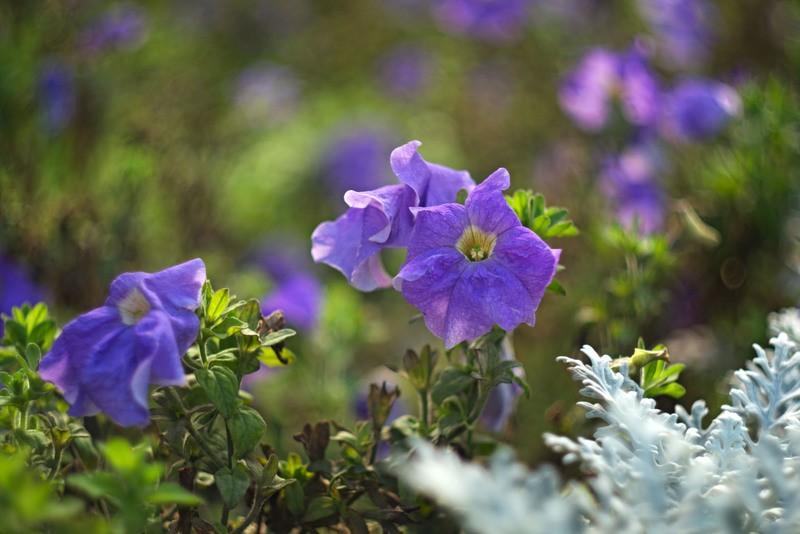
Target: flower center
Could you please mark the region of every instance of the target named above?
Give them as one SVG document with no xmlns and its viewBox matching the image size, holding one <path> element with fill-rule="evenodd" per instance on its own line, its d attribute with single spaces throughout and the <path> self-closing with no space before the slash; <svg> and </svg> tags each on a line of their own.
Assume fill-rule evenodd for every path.
<svg viewBox="0 0 800 534">
<path fill-rule="evenodd" d="M 482 261 L 490 257 L 495 246 L 496 239 L 496 235 L 485 232 L 470 224 L 465 230 L 456 243 L 456 248 L 470 261 L 475 262 Z"/>
<path fill-rule="evenodd" d="M 132 325 L 138 322 L 151 308 L 149 303 L 139 289 L 135 287 L 119 302 L 118 306 L 123 324 Z"/>
</svg>

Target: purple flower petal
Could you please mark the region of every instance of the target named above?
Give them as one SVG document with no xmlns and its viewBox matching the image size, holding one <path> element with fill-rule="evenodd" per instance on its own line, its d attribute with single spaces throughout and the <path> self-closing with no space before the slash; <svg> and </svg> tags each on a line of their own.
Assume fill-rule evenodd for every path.
<svg viewBox="0 0 800 534">
<path fill-rule="evenodd" d="M 507 171 L 501 167 L 473 190 L 466 200 L 465 205 L 469 218 L 470 223 L 484 231 L 492 233 L 497 236 L 509 229 L 520 225 L 519 219 L 508 204 L 502 192 L 510 186 L 510 177 Z"/>
<path fill-rule="evenodd" d="M 265 315 L 277 310 L 282 310 L 288 325 L 295 326 L 308 330 L 313 330 L 317 323 L 321 312 L 322 290 L 321 284 L 312 274 L 299 272 L 278 283 L 274 291 L 262 301 L 262 310 Z"/>
<path fill-rule="evenodd" d="M 454 202 L 460 189 L 472 190 L 476 185 L 467 171 L 458 171 L 436 164 L 427 163 L 419 154 L 418 149 L 422 144 L 418 141 L 412 141 L 395 149 L 392 153 L 390 159 L 392 169 L 400 181 L 411 187 L 417 194 L 420 208 Z"/>
<path fill-rule="evenodd" d="M 687 79 L 678 84 L 666 97 L 661 116 L 660 131 L 667 139 L 686 141 L 708 139 L 720 132 L 732 119 L 741 113 L 742 105 L 741 100 L 735 89 L 725 84 L 711 80 L 699 79 Z"/>
<path fill-rule="evenodd" d="M 72 404 L 69 413 L 74 416 L 91 415 L 101 410 L 118 423 L 124 425 L 143 425 L 148 422 L 147 393 L 149 384 L 181 385 L 185 380 L 180 358 L 198 334 L 200 323 L 193 311 L 200 305 L 200 290 L 205 278 L 205 268 L 201 260 L 193 260 L 157 273 L 126 273 L 117 278 L 111 285 L 110 295 L 105 305 L 80 316 L 66 325 L 50 351 L 42 358 L 39 369 L 42 378 L 52 382 L 62 390 L 66 400 Z"/>
</svg>

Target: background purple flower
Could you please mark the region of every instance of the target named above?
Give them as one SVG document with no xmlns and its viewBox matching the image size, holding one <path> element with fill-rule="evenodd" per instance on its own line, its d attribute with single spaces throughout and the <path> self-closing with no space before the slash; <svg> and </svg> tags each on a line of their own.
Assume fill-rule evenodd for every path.
<svg viewBox="0 0 800 534">
<path fill-rule="evenodd" d="M 427 326 L 434 334 L 443 339 L 448 349 L 463 341 L 476 338 L 488 332 L 496 324 L 508 332 L 523 322 L 532 326 L 535 321 L 535 312 L 547 286 L 554 276 L 560 252 L 550 249 L 534 232 L 524 227 L 507 203 L 502 193 L 511 183 L 506 169 L 499 169 L 469 194 L 465 204 L 445 204 L 419 210 L 409 243 L 407 260 L 394 280 L 395 288 L 401 291 L 406 300 L 422 312 Z"/>
<path fill-rule="evenodd" d="M 26 302 L 33 305 L 46 299 L 45 292 L 41 287 L 36 284 L 25 269 L 4 255 L 0 253 L 0 313 L 11 316 L 12 308 L 20 306 Z M 4 334 L 4 323 L 0 320 L 0 339 Z"/>
<path fill-rule="evenodd" d="M 124 3 L 113 6 L 82 32 L 79 38 L 80 45 L 86 52 L 92 54 L 115 48 L 134 48 L 140 46 L 146 40 L 148 29 L 146 14 L 141 8 L 134 4 Z"/>
<path fill-rule="evenodd" d="M 195 340 L 201 325 L 194 311 L 200 304 L 200 290 L 206 278 L 205 266 L 199 258 L 153 274 L 139 272 L 122 274 L 112 282 L 109 296 L 103 306 L 83 314 L 66 325 L 50 351 L 41 360 L 39 371 L 43 379 L 53 382 L 71 405 L 68 414 L 77 417 L 104 412 L 120 425 L 146 425 L 149 419 L 148 402 L 148 384 L 183 385 L 185 381 L 181 358 Z"/>
<path fill-rule="evenodd" d="M 703 64 L 708 57 L 711 40 L 711 23 L 716 13 L 711 3 L 706 0 L 638 0 L 637 5 L 643 18 L 652 28 L 657 40 L 659 51 L 669 65 L 683 69 L 693 69 Z"/>
<path fill-rule="evenodd" d="M 465 34 L 476 38 L 488 40 L 509 40 L 517 36 L 527 22 L 528 13 L 530 6 L 530 0 L 438 0 L 435 9 L 435 16 L 441 27 L 447 31 L 458 34 Z"/>
<path fill-rule="evenodd" d="M 705 79 L 688 79 L 681 82 L 665 96 L 659 125 L 662 134 L 669 139 L 686 141 L 707 139 L 719 133 L 732 119 L 740 114 L 742 109 L 741 99 L 734 88 L 722 83 Z"/>
<path fill-rule="evenodd" d="M 598 131 L 606 126 L 610 118 L 613 102 L 618 102 L 625 117 L 632 125 L 645 126 L 652 124 L 657 118 L 660 95 L 658 80 L 648 64 L 647 55 L 639 44 L 635 43 L 628 51 L 618 53 L 602 48 L 597 48 L 586 54 L 573 72 L 569 74 L 559 90 L 559 100 L 563 109 L 578 126 L 589 131 Z"/>
<path fill-rule="evenodd" d="M 71 67 L 61 60 L 51 59 L 43 64 L 40 71 L 37 85 L 40 115 L 45 130 L 52 134 L 57 134 L 64 130 L 72 120 L 76 107 L 76 98 L 75 76 Z"/>
<path fill-rule="evenodd" d="M 409 43 L 404 43 L 394 47 L 380 61 L 378 78 L 381 87 L 390 97 L 401 98 L 409 98 L 417 96 L 425 90 L 430 83 L 434 64 L 431 58 L 431 52 L 420 46 Z"/>
<path fill-rule="evenodd" d="M 343 195 L 347 190 L 365 191 L 391 183 L 393 177 L 388 163 L 389 155 L 396 144 L 394 138 L 385 127 L 379 124 L 362 124 L 358 125 L 350 125 L 333 134 L 332 140 L 323 152 L 321 170 L 324 179 L 338 195 Z"/>
<path fill-rule="evenodd" d="M 278 124 L 290 118 L 296 110 L 301 87 L 300 81 L 289 68 L 279 65 L 267 63 L 250 67 L 242 71 L 237 80 L 234 99 L 236 105 L 241 111 L 252 126 L 261 126 Z"/>
<path fill-rule="evenodd" d="M 318 322 L 321 310 L 322 292 L 322 286 L 314 275 L 300 272 L 279 281 L 271 293 L 262 300 L 262 310 L 265 316 L 276 310 L 282 310 L 284 314 L 287 325 L 291 327 L 296 326 L 304 330 L 310 331 L 314 329 Z"/>
<path fill-rule="evenodd" d="M 637 220 L 640 232 L 645 235 L 661 230 L 664 224 L 665 200 L 663 192 L 658 180 L 658 174 L 662 171 L 663 161 L 659 149 L 652 143 L 643 141 L 629 147 L 619 155 L 606 158 L 602 168 L 601 181 L 601 188 L 611 201 L 618 220 L 624 227 L 631 227 Z"/>
<path fill-rule="evenodd" d="M 412 141 L 394 150 L 390 157 L 391 168 L 403 184 L 387 186 L 371 191 L 362 192 L 348 191 L 344 198 L 350 208 L 338 219 L 320 224 L 312 234 L 312 256 L 316 262 L 326 263 L 343 273 L 354 287 L 364 292 L 391 285 L 391 280 L 382 265 L 379 254 L 382 249 L 390 247 L 405 247 L 413 225 L 412 208 L 431 206 L 454 201 L 459 190 L 463 188 L 470 189 L 474 184 L 467 172 L 454 170 L 440 165 L 426 162 L 418 153 L 419 141 Z"/>
</svg>

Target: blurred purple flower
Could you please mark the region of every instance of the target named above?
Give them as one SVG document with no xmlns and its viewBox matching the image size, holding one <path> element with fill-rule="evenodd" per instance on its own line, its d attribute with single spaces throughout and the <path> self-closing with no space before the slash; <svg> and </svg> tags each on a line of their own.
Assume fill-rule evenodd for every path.
<svg viewBox="0 0 800 534">
<path fill-rule="evenodd" d="M 68 126 L 74 115 L 76 107 L 76 92 L 74 72 L 68 64 L 60 60 L 53 59 L 44 63 L 39 74 L 38 83 L 38 93 L 41 119 L 45 130 L 51 134 L 58 134 Z"/>
<path fill-rule="evenodd" d="M 533 232 L 522 225 L 501 192 L 509 187 L 510 179 L 506 169 L 499 169 L 471 191 L 464 205 L 450 203 L 418 210 L 416 222 L 409 241 L 407 260 L 394 280 L 394 287 L 401 291 L 406 300 L 420 310 L 430 331 L 444 340 L 447 350 L 460 342 L 476 338 L 486 333 L 496 324 L 508 332 L 523 322 L 533 326 L 536 310 L 547 286 L 554 276 L 560 251 L 551 249 Z"/>
<path fill-rule="evenodd" d="M 685 69 L 698 67 L 707 59 L 711 42 L 711 24 L 715 16 L 715 11 L 709 0 L 638 0 L 637 4 L 642 17 L 652 28 L 655 34 L 659 49 L 667 63 L 674 67 Z"/>
<path fill-rule="evenodd" d="M 295 326 L 308 331 L 313 330 L 317 325 L 321 311 L 322 287 L 316 277 L 309 273 L 299 272 L 284 279 L 279 280 L 271 293 L 262 300 L 262 313 L 267 315 L 277 310 L 283 311 L 287 325 Z"/>
<path fill-rule="evenodd" d="M 468 35 L 480 39 L 491 41 L 499 41 L 510 40 L 517 37 L 527 21 L 530 4 L 530 0 L 437 0 L 435 10 L 435 16 L 441 27 L 451 33 Z"/>
<path fill-rule="evenodd" d="M 665 199 L 657 177 L 661 173 L 663 165 L 660 151 L 653 142 L 641 141 L 628 148 L 619 155 L 606 158 L 603 166 L 601 178 L 601 188 L 614 205 L 617 218 L 621 225 L 629 228 L 638 220 L 638 230 L 645 236 L 661 230 L 664 224 L 665 208 Z"/>
<path fill-rule="evenodd" d="M 237 79 L 234 100 L 236 105 L 246 117 L 248 123 L 254 126 L 274 125 L 285 121 L 293 115 L 296 109 L 301 87 L 300 81 L 289 68 L 274 64 L 260 64 L 243 70 Z"/>
<path fill-rule="evenodd" d="M 79 38 L 80 47 L 89 54 L 95 54 L 109 49 L 122 48 L 133 49 L 143 44 L 146 39 L 148 31 L 147 17 L 144 11 L 138 5 L 127 3 L 122 3 L 113 6 L 82 32 Z"/>
<path fill-rule="evenodd" d="M 322 157 L 322 173 L 326 181 L 338 195 L 342 195 L 349 190 L 363 191 L 376 188 L 392 182 L 392 175 L 387 160 L 395 143 L 394 137 L 384 128 L 377 124 L 351 126 L 334 134 L 332 141 L 325 150 Z"/>
<path fill-rule="evenodd" d="M 153 274 L 140 272 L 122 274 L 113 281 L 110 288 L 110 295 L 103 306 L 83 314 L 66 325 L 50 351 L 41 360 L 39 371 L 43 379 L 53 382 L 71 405 L 68 414 L 77 417 L 103 412 L 120 425 L 146 425 L 149 419 L 148 402 L 148 385 L 183 385 L 185 381 L 181 358 L 195 340 L 201 325 L 194 311 L 200 304 L 200 292 L 207 275 L 202 260 L 196 259 Z"/>
<path fill-rule="evenodd" d="M 20 306 L 26 302 L 33 305 L 46 299 L 45 291 L 34 282 L 25 269 L 4 255 L 0 253 L 0 313 L 11 316 L 12 308 Z M 0 340 L 4 334 L 4 324 L 0 320 Z"/>
<path fill-rule="evenodd" d="M 665 96 L 661 116 L 660 131 L 667 139 L 689 141 L 707 139 L 720 132 L 732 119 L 740 114 L 742 109 L 741 99 L 734 88 L 725 84 L 711 80 L 701 79 L 688 79 L 681 82 Z"/>
<path fill-rule="evenodd" d="M 407 42 L 396 46 L 385 56 L 381 59 L 379 69 L 379 81 L 382 88 L 389 96 L 396 98 L 410 98 L 418 95 L 426 89 L 430 82 L 433 64 L 429 51 L 422 47 Z"/>
<path fill-rule="evenodd" d="M 564 110 L 579 127 L 589 131 L 599 131 L 607 125 L 611 114 L 613 100 L 618 99 L 623 114 L 627 121 L 636 126 L 648 126 L 656 120 L 659 106 L 660 90 L 656 76 L 649 66 L 646 51 L 636 42 L 628 51 L 618 53 L 602 48 L 597 48 L 586 54 L 577 67 L 566 79 L 560 88 L 559 95 L 560 104 Z"/>
<path fill-rule="evenodd" d="M 480 416 L 481 424 L 488 430 L 492 432 L 501 432 L 506 426 L 510 417 L 513 412 L 518 398 L 523 390 L 517 383 L 501 383 L 490 391 L 486 403 Z M 513 347 L 510 334 L 504 337 L 501 347 L 501 360 L 506 361 L 515 359 Z M 522 367 L 518 367 L 513 370 L 514 374 L 524 379 L 525 373 Z"/>
<path fill-rule="evenodd" d="M 350 208 L 338 219 L 320 224 L 312 234 L 312 256 L 316 262 L 328 264 L 343 273 L 350 283 L 359 290 L 368 291 L 391 285 L 391 279 L 383 268 L 379 254 L 382 249 L 392 247 L 398 248 L 406 246 L 414 221 L 411 208 L 432 206 L 454 201 L 459 190 L 463 188 L 470 189 L 474 184 L 466 171 L 453 170 L 443 166 L 426 162 L 418 153 L 419 141 L 412 141 L 394 150 L 390 157 L 391 168 L 403 184 L 387 186 L 364 192 L 348 191 L 344 198 Z"/>
</svg>

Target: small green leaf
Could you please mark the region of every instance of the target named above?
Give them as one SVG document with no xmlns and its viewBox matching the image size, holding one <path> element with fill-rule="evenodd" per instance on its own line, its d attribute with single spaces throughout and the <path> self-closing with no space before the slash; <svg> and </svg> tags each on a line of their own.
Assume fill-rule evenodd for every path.
<svg viewBox="0 0 800 534">
<path fill-rule="evenodd" d="M 67 485 L 80 491 L 93 499 L 117 495 L 121 489 L 118 480 L 111 473 L 105 472 L 93 472 L 89 473 L 81 473 L 68 476 L 66 480 Z"/>
<path fill-rule="evenodd" d="M 261 306 L 258 300 L 254 299 L 250 299 L 246 303 L 239 311 L 239 319 L 246 323 L 251 331 L 257 331 L 259 322 L 262 316 L 261 311 Z"/>
<path fill-rule="evenodd" d="M 303 519 L 304 521 L 311 522 L 327 517 L 331 516 L 337 513 L 336 501 L 327 496 L 323 496 L 317 498 L 310 502 Z"/>
<path fill-rule="evenodd" d="M 562 296 L 566 296 L 566 291 L 562 284 L 556 279 L 552 279 L 550 283 L 545 290 Z"/>
<path fill-rule="evenodd" d="M 209 302 L 206 311 L 206 324 L 213 324 L 216 320 L 225 310 L 228 304 L 230 297 L 228 288 L 224 288 L 214 293 Z"/>
<path fill-rule="evenodd" d="M 25 358 L 27 362 L 30 369 L 36 369 L 42 356 L 42 352 L 38 345 L 34 343 L 29 343 L 26 348 L 25 353 Z"/>
<path fill-rule="evenodd" d="M 263 347 L 258 354 L 258 360 L 270 367 L 280 367 L 295 363 L 298 357 L 290 350 L 284 347 L 281 351 L 282 362 L 278 357 L 273 347 Z"/>
<path fill-rule="evenodd" d="M 239 387 L 239 383 L 237 377 L 230 369 L 221 366 L 217 366 L 209 369 L 199 369 L 195 370 L 195 375 L 200 386 L 204 389 L 212 403 L 214 404 L 225 419 L 228 419 L 233 416 L 239 403 L 238 397 Z"/>
<path fill-rule="evenodd" d="M 680 398 L 685 394 L 686 390 L 682 385 L 674 382 L 660 387 L 650 389 L 645 392 L 646 397 L 654 397 L 664 395 L 676 398 Z"/>
<path fill-rule="evenodd" d="M 232 469 L 225 467 L 218 470 L 214 475 L 216 484 L 223 501 L 229 508 L 233 508 L 241 502 L 250 484 L 250 479 L 247 473 L 237 465 Z"/>
<path fill-rule="evenodd" d="M 170 482 L 165 482 L 146 496 L 145 500 L 149 503 L 158 505 L 175 504 L 187 506 L 199 506 L 205 504 L 201 498 L 178 485 Z"/>
<path fill-rule="evenodd" d="M 295 331 L 287 328 L 288 329 L 282 329 L 275 332 L 270 333 L 261 340 L 262 347 L 268 347 L 279 343 L 297 334 Z"/>
<path fill-rule="evenodd" d="M 259 442 L 267 426 L 262 416 L 254 409 L 247 407 L 240 407 L 238 411 L 227 421 L 228 425 L 234 445 L 235 454 L 237 458 L 242 458 L 251 451 Z"/>
<path fill-rule="evenodd" d="M 305 510 L 305 498 L 302 486 L 299 483 L 287 485 L 283 490 L 286 503 L 288 509 L 291 514 L 296 517 L 301 517 Z"/>
<path fill-rule="evenodd" d="M 474 382 L 474 378 L 470 375 L 458 369 L 450 368 L 444 370 L 439 377 L 439 379 L 433 387 L 431 394 L 432 401 L 440 405 L 444 399 L 450 396 L 458 393 L 469 387 Z"/>
</svg>

